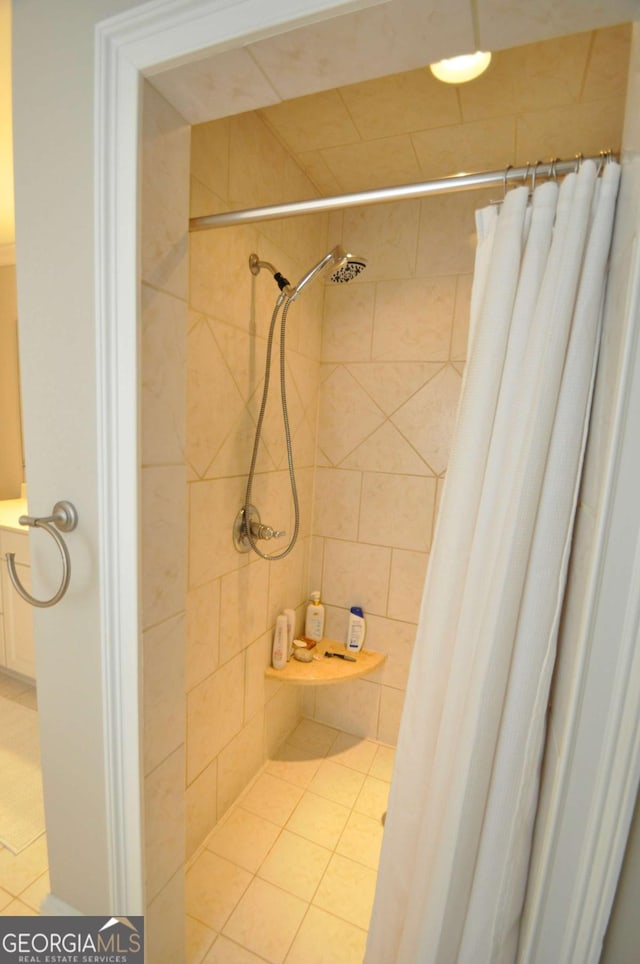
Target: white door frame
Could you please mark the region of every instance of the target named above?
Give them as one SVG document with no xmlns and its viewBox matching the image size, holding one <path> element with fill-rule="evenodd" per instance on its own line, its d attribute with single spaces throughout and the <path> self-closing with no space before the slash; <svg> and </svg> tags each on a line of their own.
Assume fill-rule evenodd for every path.
<svg viewBox="0 0 640 964">
<path fill-rule="evenodd" d="M 287 29 L 380 3 L 385 0 L 214 0 L 154 0 L 98 23 L 95 35 L 95 116 L 96 364 L 101 623 L 108 844 L 111 906 L 142 914 L 144 908 L 142 850 L 142 797 L 140 747 L 130 734 L 139 732 L 140 700 L 139 646 L 140 634 L 139 458 L 138 413 L 139 221 L 139 159 L 141 80 L 166 66 L 188 61 L 197 53 L 228 49 Z"/>
<path fill-rule="evenodd" d="M 139 709 L 140 572 L 138 476 L 139 472 L 138 433 L 134 413 L 138 411 L 138 218 L 139 204 L 138 157 L 141 79 L 166 65 L 186 61 L 198 51 L 226 49 L 296 25 L 366 6 L 367 1 L 315 0 L 155 0 L 102 22 L 96 28 L 95 75 L 96 281 L 98 453 L 101 597 L 101 637 L 103 642 L 105 759 L 107 798 L 107 838 L 110 857 L 111 903 L 132 913 L 143 913 L 142 818 L 141 764 L 138 743 L 128 735 L 138 732 Z M 610 829 L 615 830 L 617 816 L 624 817 L 629 807 L 628 775 L 633 735 L 612 733 L 612 767 L 601 779 L 600 796 L 618 800 L 611 810 Z M 616 881 L 611 873 L 597 876 L 583 866 L 576 884 L 583 905 L 609 907 Z M 631 697 L 627 687 L 619 705 L 610 707 L 611 719 L 623 720 L 622 702 Z M 593 835 L 600 847 L 607 844 L 595 827 Z M 630 610 L 638 606 L 638 597 L 629 600 Z M 637 707 L 640 693 L 630 694 Z M 624 443 L 624 432 L 620 429 L 620 448 Z"/>
</svg>

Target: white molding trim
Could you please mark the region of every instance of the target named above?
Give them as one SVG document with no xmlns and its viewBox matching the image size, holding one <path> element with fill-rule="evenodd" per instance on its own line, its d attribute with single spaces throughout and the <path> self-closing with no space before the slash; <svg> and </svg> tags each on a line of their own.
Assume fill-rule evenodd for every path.
<svg viewBox="0 0 640 964">
<path fill-rule="evenodd" d="M 141 703 L 139 661 L 140 619 L 139 596 L 140 575 L 139 516 L 138 401 L 138 163 L 141 77 L 200 54 L 225 49 L 296 26 L 370 6 L 381 0 L 281 0 L 274 4 L 258 0 L 154 0 L 98 23 L 95 33 L 95 213 L 96 347 L 98 475 L 102 663 L 104 684 L 105 771 L 111 912 L 132 915 L 144 913 L 143 837 L 141 751 L 137 734 Z"/>
</svg>

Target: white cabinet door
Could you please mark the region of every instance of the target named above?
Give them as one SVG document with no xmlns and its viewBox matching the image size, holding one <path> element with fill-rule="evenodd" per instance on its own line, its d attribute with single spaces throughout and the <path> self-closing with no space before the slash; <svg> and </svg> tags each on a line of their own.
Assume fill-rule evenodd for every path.
<svg viewBox="0 0 640 964">
<path fill-rule="evenodd" d="M 11 583 L 4 558 L 5 552 L 14 552 L 17 572 L 21 583 L 27 591 L 31 591 L 31 581 L 28 551 L 28 535 L 4 530 L 0 536 L 0 545 L 3 563 L 1 580 L 2 586 L 4 637 L 4 665 L 9 669 L 35 680 L 36 673 L 32 607 L 19 596 Z"/>
</svg>

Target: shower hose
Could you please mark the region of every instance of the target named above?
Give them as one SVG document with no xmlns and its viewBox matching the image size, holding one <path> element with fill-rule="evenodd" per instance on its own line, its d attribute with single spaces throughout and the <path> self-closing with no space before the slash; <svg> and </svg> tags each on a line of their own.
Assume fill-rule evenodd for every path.
<svg viewBox="0 0 640 964">
<path fill-rule="evenodd" d="M 250 525 L 246 525 L 246 535 L 252 549 L 263 559 L 269 561 L 277 561 L 289 555 L 296 543 L 299 530 L 299 502 L 294 468 L 286 392 L 285 353 L 286 319 L 291 300 L 282 292 L 277 299 L 271 319 L 267 344 L 264 385 L 262 399 L 257 423 L 252 455 L 245 495 L 245 520 L 249 519 L 248 508 L 252 501 L 252 491 L 255 471 L 264 418 L 267 405 L 270 382 L 271 360 L 274 335 L 278 316 L 281 306 L 282 310 L 280 333 L 280 379 L 281 401 L 289 475 L 294 511 L 294 529 L 288 545 L 280 552 L 269 554 L 262 551 L 257 544 Z"/>
</svg>

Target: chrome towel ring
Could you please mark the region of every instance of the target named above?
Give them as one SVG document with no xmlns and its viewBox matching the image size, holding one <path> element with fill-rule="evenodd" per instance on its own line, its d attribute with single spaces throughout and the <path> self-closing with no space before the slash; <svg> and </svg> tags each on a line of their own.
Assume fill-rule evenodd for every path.
<svg viewBox="0 0 640 964">
<path fill-rule="evenodd" d="M 61 553 L 63 568 L 63 574 L 60 586 L 56 593 L 50 598 L 46 600 L 39 600 L 32 596 L 21 584 L 15 566 L 15 553 L 6 553 L 6 560 L 11 582 L 21 598 L 34 607 L 43 608 L 51 607 L 61 600 L 65 594 L 69 585 L 71 564 L 67 547 L 59 532 L 70 532 L 76 528 L 78 519 L 77 512 L 73 504 L 67 501 L 60 501 L 54 505 L 52 515 L 48 517 L 21 516 L 18 521 L 21 525 L 45 529 L 54 539 Z"/>
</svg>

